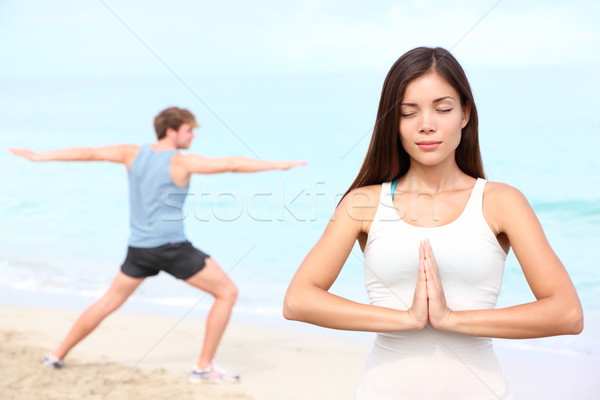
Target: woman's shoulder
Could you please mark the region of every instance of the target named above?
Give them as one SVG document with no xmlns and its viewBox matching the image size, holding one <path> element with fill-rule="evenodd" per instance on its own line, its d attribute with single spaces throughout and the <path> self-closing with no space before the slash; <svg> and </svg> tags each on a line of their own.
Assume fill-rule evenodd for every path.
<svg viewBox="0 0 600 400">
<path fill-rule="evenodd" d="M 505 231 L 506 224 L 519 220 L 532 213 L 532 209 L 527 200 L 520 190 L 508 184 L 497 182 L 487 182 L 484 189 L 483 206 L 483 212 L 486 219 L 493 228 L 494 231 L 501 232 Z"/>
<path fill-rule="evenodd" d="M 376 184 L 353 189 L 342 199 L 337 208 L 338 213 L 342 212 L 346 215 L 351 216 L 354 221 L 366 221 L 371 220 L 376 210 L 379 203 L 381 191 L 381 184 Z"/>
<path fill-rule="evenodd" d="M 483 196 L 483 215 L 492 231 L 496 235 L 503 233 L 507 233 L 509 227 L 514 226 L 515 222 L 521 221 L 523 217 L 530 209 L 529 204 L 519 189 L 501 182 L 487 182 L 484 189 Z"/>
<path fill-rule="evenodd" d="M 380 197 L 382 188 L 382 184 L 376 184 L 374 185 L 364 186 L 356 188 L 352 190 L 344 197 L 343 201 L 344 203 L 356 206 L 378 204 Z"/>
<path fill-rule="evenodd" d="M 497 182 L 492 182 L 488 181 L 485 186 L 484 192 L 484 196 L 486 199 L 495 203 L 504 203 L 508 202 L 521 201 L 525 199 L 525 197 L 520 190 L 512 186 L 505 183 Z"/>
<path fill-rule="evenodd" d="M 382 186 L 382 184 L 372 184 L 374 185 L 362 186 L 354 189 L 349 192 L 350 195 L 350 193 L 369 194 L 369 195 L 376 194 L 380 194 Z"/>
</svg>

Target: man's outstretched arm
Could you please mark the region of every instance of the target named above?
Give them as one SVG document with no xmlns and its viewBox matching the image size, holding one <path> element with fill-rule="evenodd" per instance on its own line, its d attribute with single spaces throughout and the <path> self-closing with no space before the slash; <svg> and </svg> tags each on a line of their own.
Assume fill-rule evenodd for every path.
<svg viewBox="0 0 600 400">
<path fill-rule="evenodd" d="M 107 161 L 128 164 L 133 158 L 140 147 L 133 145 L 126 144 L 113 146 L 95 147 L 71 148 L 57 150 L 44 152 L 36 152 L 28 149 L 14 148 L 8 148 L 12 153 L 32 161 Z"/>
<path fill-rule="evenodd" d="M 193 154 L 182 156 L 179 161 L 184 167 L 186 171 L 191 174 L 209 174 L 227 172 L 256 172 L 270 170 L 285 170 L 299 166 L 306 165 L 308 162 L 300 161 L 276 161 L 262 160 L 238 156 L 215 158 L 211 158 Z"/>
</svg>

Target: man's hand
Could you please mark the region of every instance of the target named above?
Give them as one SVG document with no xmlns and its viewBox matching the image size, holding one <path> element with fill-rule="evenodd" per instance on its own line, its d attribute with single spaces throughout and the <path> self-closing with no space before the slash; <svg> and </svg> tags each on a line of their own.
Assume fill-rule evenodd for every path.
<svg viewBox="0 0 600 400">
<path fill-rule="evenodd" d="M 26 149 L 8 148 L 14 154 L 23 157 L 32 161 L 107 161 L 121 163 L 128 165 L 132 162 L 139 149 L 139 146 L 125 144 L 125 145 L 94 147 L 69 148 L 43 152 L 36 152 Z"/>
<path fill-rule="evenodd" d="M 41 161 L 40 154 L 38 153 L 28 149 L 16 148 L 8 148 L 9 151 L 15 155 L 25 158 L 31 161 Z"/>
<path fill-rule="evenodd" d="M 280 161 L 276 164 L 277 169 L 283 170 L 287 170 L 295 167 L 307 165 L 308 163 L 309 162 L 301 161 Z"/>
</svg>

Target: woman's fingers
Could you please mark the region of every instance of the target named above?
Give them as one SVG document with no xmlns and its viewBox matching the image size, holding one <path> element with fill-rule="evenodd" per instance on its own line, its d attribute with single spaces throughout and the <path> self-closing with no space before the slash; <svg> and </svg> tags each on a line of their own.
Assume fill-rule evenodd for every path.
<svg viewBox="0 0 600 400">
<path fill-rule="evenodd" d="M 424 250 L 420 246 L 419 253 L 419 263 L 418 278 L 416 286 L 412 305 L 408 312 L 415 320 L 416 328 L 419 329 L 424 328 L 429 319 L 428 316 L 427 291 L 424 260 Z"/>
<path fill-rule="evenodd" d="M 428 317 L 434 327 L 438 328 L 442 328 L 445 320 L 451 311 L 447 306 L 445 296 L 432 249 L 428 240 L 423 240 L 421 246 L 423 254 L 423 263 L 425 271 L 428 303 Z"/>
<path fill-rule="evenodd" d="M 427 286 L 426 277 L 425 266 L 423 261 L 422 260 L 419 264 L 419 268 L 417 285 L 417 289 L 422 298 L 426 303 L 427 300 Z"/>
<path fill-rule="evenodd" d="M 442 290 L 437 269 L 435 263 L 432 250 L 428 240 L 424 240 L 422 245 L 426 278 L 427 282 L 428 294 L 435 296 Z"/>
<path fill-rule="evenodd" d="M 440 289 L 439 281 L 439 277 L 432 251 L 428 241 L 427 240 L 424 249 L 424 255 L 426 263 L 426 269 L 427 277 L 430 282 L 436 289 Z"/>
</svg>

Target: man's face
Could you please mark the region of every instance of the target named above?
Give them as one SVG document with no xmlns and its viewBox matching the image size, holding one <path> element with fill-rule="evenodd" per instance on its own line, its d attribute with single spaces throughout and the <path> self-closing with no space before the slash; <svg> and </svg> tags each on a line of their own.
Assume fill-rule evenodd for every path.
<svg viewBox="0 0 600 400">
<path fill-rule="evenodd" d="M 188 149 L 190 146 L 192 141 L 195 137 L 193 130 L 194 129 L 192 125 L 188 123 L 183 123 L 180 127 L 176 132 L 175 137 L 175 144 L 178 149 Z"/>
</svg>

